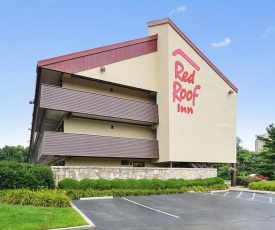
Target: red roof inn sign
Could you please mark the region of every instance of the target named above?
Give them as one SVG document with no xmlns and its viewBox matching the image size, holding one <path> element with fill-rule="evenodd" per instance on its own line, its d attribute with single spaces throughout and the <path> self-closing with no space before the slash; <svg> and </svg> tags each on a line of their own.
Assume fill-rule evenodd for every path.
<svg viewBox="0 0 275 230">
<path fill-rule="evenodd" d="M 198 90 L 200 90 L 202 86 L 198 85 L 194 85 L 195 81 L 195 79 L 196 71 L 200 71 L 200 67 L 190 58 L 180 49 L 177 49 L 172 52 L 173 57 L 174 56 L 178 55 L 182 57 L 187 61 L 193 66 L 193 71 L 187 71 L 186 68 L 181 61 L 175 61 L 175 79 L 173 83 L 173 102 L 177 102 L 177 110 L 180 114 L 181 113 L 193 114 L 193 107 L 194 107 L 196 103 L 196 99 L 199 95 L 198 94 Z M 191 87 L 191 89 L 186 89 L 188 83 Z"/>
</svg>

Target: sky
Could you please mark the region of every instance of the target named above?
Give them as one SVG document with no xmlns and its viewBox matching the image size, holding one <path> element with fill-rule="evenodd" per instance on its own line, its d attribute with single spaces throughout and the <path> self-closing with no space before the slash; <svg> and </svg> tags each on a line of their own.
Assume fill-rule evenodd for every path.
<svg viewBox="0 0 275 230">
<path fill-rule="evenodd" d="M 181 30 L 239 90 L 237 101 L 237 136 L 243 140 L 242 146 L 250 150 L 254 150 L 255 135 L 265 133 L 268 125 L 275 122 L 275 4 L 274 0 L 165 0 L 42 0 L 0 0 L 0 115 L 0 149 L 6 145 L 19 145 L 28 146 L 29 144 L 33 105 L 29 105 L 29 101 L 34 99 L 37 61 L 45 59 L 116 43 L 148 36 L 147 22 L 169 17 Z"/>
</svg>

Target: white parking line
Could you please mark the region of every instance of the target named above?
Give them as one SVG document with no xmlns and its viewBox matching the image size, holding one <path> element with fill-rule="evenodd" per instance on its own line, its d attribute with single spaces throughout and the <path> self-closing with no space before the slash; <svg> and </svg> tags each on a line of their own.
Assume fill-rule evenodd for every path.
<svg viewBox="0 0 275 230">
<path fill-rule="evenodd" d="M 261 196 L 259 197 L 269 198 L 269 199 L 268 203 L 267 201 L 261 201 L 253 198 L 257 197 L 256 198 L 260 196 L 256 195 L 256 193 L 253 193 L 253 197 L 248 199 L 249 198 L 244 198 L 240 197 L 242 193 L 242 192 L 237 196 L 239 197 L 227 196 L 226 197 L 227 193 L 222 195 L 216 194 L 220 192 L 214 192 L 216 193 L 211 192 L 210 194 L 213 195 L 218 196 L 231 198 L 238 199 L 248 200 L 252 200 L 256 202 L 267 203 L 275 204 L 275 203 L 271 202 L 273 201 L 272 198 L 272 197 Z M 205 194 L 209 194 L 210 193 L 203 193 Z"/>
<path fill-rule="evenodd" d="M 227 192 L 222 196 L 226 196 L 229 192 Z"/>
<path fill-rule="evenodd" d="M 236 197 L 239 198 L 241 196 L 242 192 L 240 192 L 240 194 Z"/>
<path fill-rule="evenodd" d="M 121 198 L 127 201 L 131 202 L 135 204 L 151 210 L 164 214 L 172 217 L 179 218 L 181 217 L 174 215 L 158 210 L 147 206 L 146 206 L 136 202 L 123 197 Z"/>
</svg>

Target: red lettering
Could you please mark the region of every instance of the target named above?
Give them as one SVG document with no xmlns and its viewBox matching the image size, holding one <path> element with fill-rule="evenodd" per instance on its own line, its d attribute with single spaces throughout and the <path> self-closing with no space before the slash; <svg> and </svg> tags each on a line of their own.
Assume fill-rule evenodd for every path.
<svg viewBox="0 0 275 230">
<path fill-rule="evenodd" d="M 180 74 L 184 71 L 184 67 L 182 63 L 178 61 L 176 61 L 175 64 L 175 78 L 181 79 L 179 80 L 182 81 L 181 76 L 180 78 Z"/>
<path fill-rule="evenodd" d="M 188 77 L 188 72 L 186 71 L 184 71 L 184 66 L 181 62 L 177 61 L 175 63 L 175 76 L 176 80 L 177 78 L 182 82 L 188 82 L 190 84 L 194 84 L 195 74 L 196 73 L 194 69 L 193 71 Z"/>
<path fill-rule="evenodd" d="M 188 90 L 188 91 L 184 88 L 183 88 L 181 83 L 177 81 L 174 81 L 173 84 L 173 102 L 177 101 L 180 102 L 185 99 L 188 101 L 191 101 L 192 99 L 192 105 L 195 106 L 195 100 L 198 95 L 197 90 L 201 89 L 201 87 L 200 85 L 196 85 L 193 90 Z"/>
<path fill-rule="evenodd" d="M 182 112 L 186 113 L 186 107 L 181 106 L 181 113 L 184 113 Z"/>
<path fill-rule="evenodd" d="M 188 82 L 190 85 L 190 83 L 194 84 L 195 73 L 196 73 L 194 69 L 191 75 L 190 73 L 190 76 L 188 78 Z"/>
<path fill-rule="evenodd" d="M 175 61 L 175 79 L 176 79 L 173 83 L 173 102 L 178 102 L 177 105 L 177 111 L 180 113 L 193 114 L 193 107 L 194 107 L 196 103 L 196 99 L 199 95 L 197 91 L 201 89 L 201 86 L 199 85 L 194 86 L 194 88 L 190 90 L 186 89 L 183 84 L 186 83 L 190 84 L 194 84 L 195 83 L 195 79 L 196 71 L 200 71 L 200 67 L 185 54 L 182 50 L 178 49 L 171 54 L 175 55 L 179 54 L 189 62 L 194 68 L 191 74 L 189 75 L 188 71 L 186 71 L 184 65 L 179 61 Z M 181 104 L 184 100 L 192 102 L 192 106 L 182 106 Z"/>
<path fill-rule="evenodd" d="M 175 81 L 174 80 L 173 87 L 173 102 L 175 102 L 175 100 L 179 100 L 177 101 L 181 102 L 181 99 L 178 95 L 178 93 L 182 90 L 182 86 L 179 82 Z"/>
<path fill-rule="evenodd" d="M 188 105 L 188 107 L 184 106 L 181 106 L 178 102 L 177 108 L 178 106 L 178 112 L 182 113 L 186 113 L 189 114 L 189 113 L 193 114 L 193 107 L 189 107 Z"/>
<path fill-rule="evenodd" d="M 187 114 L 191 113 L 192 115 L 193 113 L 193 107 L 188 107 L 187 110 Z"/>
<path fill-rule="evenodd" d="M 193 92 L 193 96 L 192 105 L 195 106 L 195 98 L 198 97 L 197 90 L 202 88 L 201 87 L 200 85 L 196 85 L 194 88 Z"/>
<path fill-rule="evenodd" d="M 180 93 L 180 97 L 183 101 L 186 95 L 186 89 L 182 89 Z"/>
<path fill-rule="evenodd" d="M 192 90 L 189 90 L 186 95 L 187 102 L 188 100 L 189 102 L 192 98 L 193 97 L 192 93 L 193 95 Z"/>
<path fill-rule="evenodd" d="M 183 82 L 187 82 L 188 80 L 188 73 L 189 72 L 185 71 L 182 76 L 182 80 Z"/>
</svg>

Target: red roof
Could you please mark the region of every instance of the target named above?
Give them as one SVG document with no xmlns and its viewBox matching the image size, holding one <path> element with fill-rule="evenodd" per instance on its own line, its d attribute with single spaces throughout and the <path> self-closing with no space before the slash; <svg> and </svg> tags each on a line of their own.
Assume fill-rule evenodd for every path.
<svg viewBox="0 0 275 230">
<path fill-rule="evenodd" d="M 66 55 L 44 60 L 38 62 L 38 67 L 41 67 L 58 71 L 70 73 L 74 73 L 97 67 L 139 56 L 157 51 L 157 35 L 147 37 L 138 39 L 97 48 L 79 52 Z"/>
</svg>

